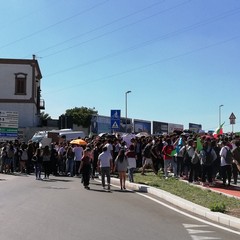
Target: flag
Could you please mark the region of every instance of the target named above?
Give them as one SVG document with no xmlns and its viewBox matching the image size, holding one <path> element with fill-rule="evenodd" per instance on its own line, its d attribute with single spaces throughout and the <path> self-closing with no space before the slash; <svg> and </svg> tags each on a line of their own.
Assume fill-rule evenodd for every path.
<svg viewBox="0 0 240 240">
<path fill-rule="evenodd" d="M 225 122 L 223 123 L 214 131 L 213 136 L 215 138 L 219 137 L 218 136 L 223 134 L 223 126 Z"/>
<path fill-rule="evenodd" d="M 178 154 L 179 153 L 181 148 L 183 144 L 183 141 L 181 137 L 180 137 L 178 141 L 178 143 L 175 149 L 176 149 L 176 153 Z"/>
<path fill-rule="evenodd" d="M 171 153 L 170 156 L 174 156 L 177 152 L 175 148 Z"/>
<path fill-rule="evenodd" d="M 203 148 L 200 137 L 198 137 L 197 140 L 197 150 L 200 151 L 203 149 Z"/>
</svg>

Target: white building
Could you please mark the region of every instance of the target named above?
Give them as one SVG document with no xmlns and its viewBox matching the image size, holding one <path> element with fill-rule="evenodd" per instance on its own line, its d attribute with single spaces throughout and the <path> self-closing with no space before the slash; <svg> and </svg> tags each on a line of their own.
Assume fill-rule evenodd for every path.
<svg viewBox="0 0 240 240">
<path fill-rule="evenodd" d="M 33 59 L 4 59 L 0 58 L 0 110 L 9 111 L 17 111 L 19 116 L 19 128 L 29 128 L 36 127 L 40 125 L 40 110 L 45 110 L 45 104 L 41 97 L 41 81 L 42 77 L 38 62 L 33 54 Z"/>
</svg>

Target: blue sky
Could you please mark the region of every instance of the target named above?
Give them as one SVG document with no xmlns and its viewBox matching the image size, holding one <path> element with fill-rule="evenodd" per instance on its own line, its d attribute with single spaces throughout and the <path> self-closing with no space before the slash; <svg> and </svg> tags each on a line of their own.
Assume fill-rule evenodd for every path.
<svg viewBox="0 0 240 240">
<path fill-rule="evenodd" d="M 41 83 L 42 97 L 45 101 L 45 110 L 52 118 L 56 118 L 70 108 L 81 107 L 95 108 L 100 115 L 109 116 L 111 109 L 120 109 L 123 117 L 125 114 L 125 92 L 130 90 L 128 97 L 128 117 L 138 119 L 183 124 L 186 129 L 189 123 L 201 124 L 204 130 L 216 129 L 219 122 L 219 105 L 224 105 L 221 109 L 221 121 L 225 123 L 224 132 L 233 131 L 229 121 L 229 117 L 233 111 L 236 117 L 236 123 L 233 127 L 234 131 L 240 131 L 240 111 L 239 107 L 240 73 L 239 61 L 240 53 L 239 43 L 240 39 L 240 0 L 68 0 L 10 0 L 1 2 L 1 13 L 0 20 L 1 35 L 0 46 L 1 58 L 8 58 L 31 59 L 34 53 L 37 57 L 43 77 Z"/>
</svg>

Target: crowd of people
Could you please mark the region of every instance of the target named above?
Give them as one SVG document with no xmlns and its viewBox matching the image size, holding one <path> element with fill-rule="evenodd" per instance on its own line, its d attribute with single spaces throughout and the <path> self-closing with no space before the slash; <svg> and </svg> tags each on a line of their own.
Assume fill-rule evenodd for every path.
<svg viewBox="0 0 240 240">
<path fill-rule="evenodd" d="M 110 191 L 110 177 L 111 173 L 117 172 L 120 180 L 120 185 L 121 189 L 125 189 L 126 177 L 130 182 L 134 182 L 134 172 L 137 168 L 143 176 L 146 174 L 146 170 L 150 168 L 156 175 L 161 171 L 166 180 L 173 175 L 176 179 L 182 178 L 187 180 L 192 183 L 214 186 L 216 179 L 221 180 L 223 185 L 237 184 L 238 175 L 240 170 L 240 137 L 234 134 L 228 135 L 222 135 L 217 138 L 204 134 L 201 135 L 197 134 L 175 133 L 170 135 L 166 135 L 142 137 L 133 137 L 129 142 L 125 142 L 123 138 L 119 135 L 115 136 L 111 135 L 100 137 L 85 138 L 86 144 L 72 144 L 68 142 L 53 143 L 49 146 L 40 147 L 38 143 L 29 141 L 28 143 L 16 141 L 5 142 L 1 144 L 0 158 L 1 162 L 1 173 L 11 174 L 17 172 L 28 174 L 34 173 L 37 181 L 44 178 L 48 179 L 50 175 L 58 176 L 81 177 L 84 188 L 89 189 L 90 178 L 95 178 L 97 173 L 102 175 L 102 187 Z M 107 186 L 105 182 L 105 176 L 107 180 Z"/>
</svg>

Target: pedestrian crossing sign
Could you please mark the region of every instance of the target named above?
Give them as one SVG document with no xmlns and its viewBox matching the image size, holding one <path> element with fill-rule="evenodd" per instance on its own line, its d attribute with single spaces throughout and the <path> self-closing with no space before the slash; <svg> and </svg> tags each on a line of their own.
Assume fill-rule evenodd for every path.
<svg viewBox="0 0 240 240">
<path fill-rule="evenodd" d="M 121 111 L 119 110 L 111 110 L 111 129 L 114 129 L 115 131 L 119 129 L 120 127 L 120 123 Z"/>
<path fill-rule="evenodd" d="M 118 123 L 115 121 L 114 121 L 112 125 L 112 129 L 118 129 L 119 127 Z"/>
</svg>

